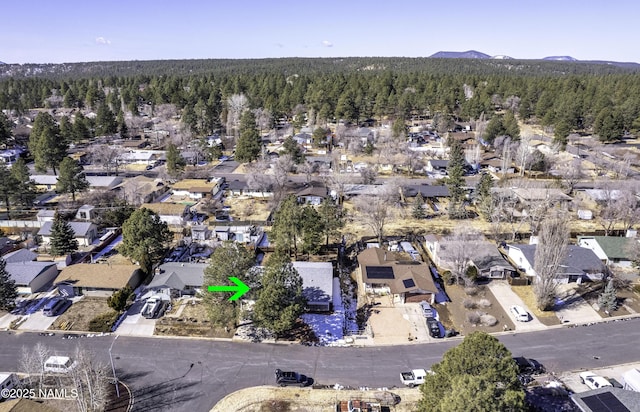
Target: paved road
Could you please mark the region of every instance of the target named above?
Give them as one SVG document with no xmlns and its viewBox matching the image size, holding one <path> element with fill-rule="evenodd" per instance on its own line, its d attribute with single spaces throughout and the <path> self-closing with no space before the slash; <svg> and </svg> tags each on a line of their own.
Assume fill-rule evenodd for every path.
<svg viewBox="0 0 640 412">
<path fill-rule="evenodd" d="M 135 410 L 207 411 L 225 395 L 241 388 L 273 383 L 273 370 L 277 367 L 285 369 L 292 368 L 313 377 L 317 383 L 328 384 L 340 383 L 348 386 L 390 387 L 399 385 L 399 371 L 417 367 L 429 367 L 440 360 L 445 351 L 460 341 L 455 339 L 435 343 L 398 346 L 358 348 L 341 348 L 218 342 L 209 340 L 145 338 L 120 336 L 113 346 L 112 353 L 119 378 L 130 384 L 136 397 Z M 500 340 L 516 355 L 523 355 L 537 359 L 554 372 L 593 368 L 640 361 L 637 343 L 640 339 L 640 319 L 526 333 L 511 333 L 500 336 Z M 100 360 L 108 364 L 108 349 L 113 341 L 113 336 L 64 340 L 58 336 L 44 337 L 31 333 L 0 332 L 0 371 L 18 370 L 18 360 L 22 346 L 31 347 L 41 340 L 59 355 L 71 353 L 77 344 L 90 348 Z"/>
</svg>

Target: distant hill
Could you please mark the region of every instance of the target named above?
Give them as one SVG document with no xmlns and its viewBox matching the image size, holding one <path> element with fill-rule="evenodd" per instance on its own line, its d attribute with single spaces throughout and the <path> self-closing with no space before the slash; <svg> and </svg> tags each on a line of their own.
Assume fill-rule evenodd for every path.
<svg viewBox="0 0 640 412">
<path fill-rule="evenodd" d="M 563 61 L 578 61 L 578 60 L 570 56 L 547 56 L 549 57 L 545 57 L 541 60 Z"/>
<path fill-rule="evenodd" d="M 5 63 L 1 61 L 0 60 L 0 64 L 7 64 Z"/>
<path fill-rule="evenodd" d="M 431 58 L 455 58 L 478 59 L 490 59 L 492 56 L 473 50 L 462 52 L 444 51 L 440 51 L 428 57 Z"/>
</svg>

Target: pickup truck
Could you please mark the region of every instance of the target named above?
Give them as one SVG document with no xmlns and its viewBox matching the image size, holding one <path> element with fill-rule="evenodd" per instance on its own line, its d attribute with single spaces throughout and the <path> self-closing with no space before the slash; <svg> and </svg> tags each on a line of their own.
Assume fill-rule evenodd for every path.
<svg viewBox="0 0 640 412">
<path fill-rule="evenodd" d="M 308 377 L 304 375 L 297 372 L 289 371 L 283 371 L 279 369 L 276 369 L 275 374 L 277 384 L 282 387 L 287 386 L 298 386 L 302 387 L 306 386 L 309 382 Z"/>
<path fill-rule="evenodd" d="M 368 402 L 360 400 L 351 400 L 347 401 L 342 401 L 337 404 L 336 411 L 339 412 L 382 412 L 383 409 L 380 403 Z"/>
<path fill-rule="evenodd" d="M 430 371 L 423 369 L 414 369 L 409 372 L 401 372 L 400 377 L 401 380 L 404 385 L 411 387 L 419 386 L 423 383 L 425 378 Z"/>
</svg>

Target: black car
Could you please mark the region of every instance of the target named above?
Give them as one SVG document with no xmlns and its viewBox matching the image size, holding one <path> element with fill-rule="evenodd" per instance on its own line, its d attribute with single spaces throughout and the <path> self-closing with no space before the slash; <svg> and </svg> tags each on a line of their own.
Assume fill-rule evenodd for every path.
<svg viewBox="0 0 640 412">
<path fill-rule="evenodd" d="M 308 385 L 309 381 L 308 377 L 304 375 L 297 372 L 289 371 L 283 371 L 279 369 L 276 369 L 275 374 L 276 379 L 276 383 L 280 386 L 298 386 L 303 387 Z"/>
<path fill-rule="evenodd" d="M 545 367 L 536 360 L 524 357 L 515 357 L 513 358 L 518 368 L 520 374 L 541 374 L 546 372 Z"/>
<path fill-rule="evenodd" d="M 429 331 L 430 336 L 434 338 L 440 338 L 442 337 L 441 333 L 440 324 L 435 318 L 431 317 L 427 317 L 426 321 L 427 327 Z"/>
</svg>

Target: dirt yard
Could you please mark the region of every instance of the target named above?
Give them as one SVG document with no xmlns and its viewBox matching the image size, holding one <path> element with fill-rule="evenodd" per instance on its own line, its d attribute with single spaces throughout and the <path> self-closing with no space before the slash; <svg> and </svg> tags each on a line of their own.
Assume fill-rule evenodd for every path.
<svg viewBox="0 0 640 412">
<path fill-rule="evenodd" d="M 444 305 L 437 305 L 436 307 L 440 316 L 440 320 L 447 329 L 454 329 L 463 335 L 467 335 L 475 331 L 483 331 L 489 333 L 505 331 L 505 324 L 509 330 L 513 330 L 515 326 L 508 315 L 504 311 L 495 297 L 488 288 L 482 285 L 478 286 L 478 293 L 472 296 L 465 293 L 464 287 L 457 285 L 446 285 L 446 292 L 452 301 Z M 473 318 L 475 313 L 479 313 L 485 321 L 476 325 L 472 324 L 470 317 Z"/>
<path fill-rule="evenodd" d="M 231 208 L 229 212 L 230 216 L 232 216 L 234 220 L 247 221 L 253 220 L 258 221 L 266 221 L 272 210 L 272 206 L 268 200 L 257 199 L 244 197 L 227 197 L 225 200 L 225 205 Z"/>
<path fill-rule="evenodd" d="M 361 399 L 374 401 L 378 399 L 387 399 L 390 395 L 388 391 L 368 391 L 348 390 L 297 388 L 281 388 L 265 386 L 244 389 L 227 396 L 212 408 L 211 412 L 226 412 L 230 411 L 241 412 L 330 412 L 336 411 L 336 404 L 341 401 L 352 399 Z M 390 391 L 393 395 L 399 396 L 400 402 L 388 409 L 392 412 L 410 412 L 416 410 L 416 404 L 422 395 L 418 389 L 398 388 Z"/>
<path fill-rule="evenodd" d="M 49 330 L 60 330 L 89 331 L 89 322 L 95 317 L 105 313 L 114 311 L 107 305 L 107 298 L 91 297 L 83 297 L 80 301 L 76 302 L 52 324 Z"/>
<path fill-rule="evenodd" d="M 236 330 L 232 329 L 226 330 L 223 328 L 213 327 L 209 319 L 204 305 L 200 303 L 194 304 L 186 304 L 180 315 L 176 317 L 163 317 L 156 322 L 154 335 L 167 336 L 190 336 L 207 337 L 232 338 Z"/>
<path fill-rule="evenodd" d="M 618 289 L 616 292 L 618 304 L 617 309 L 608 314 L 603 310 L 599 310 L 598 313 L 604 318 L 612 316 L 619 316 L 628 315 L 636 313 L 640 313 L 640 295 L 632 290 L 627 288 L 623 289 Z M 598 299 L 603 290 L 603 285 L 600 283 L 589 283 L 582 286 L 579 290 L 581 296 L 591 304 L 593 305 L 597 304 Z"/>
</svg>

